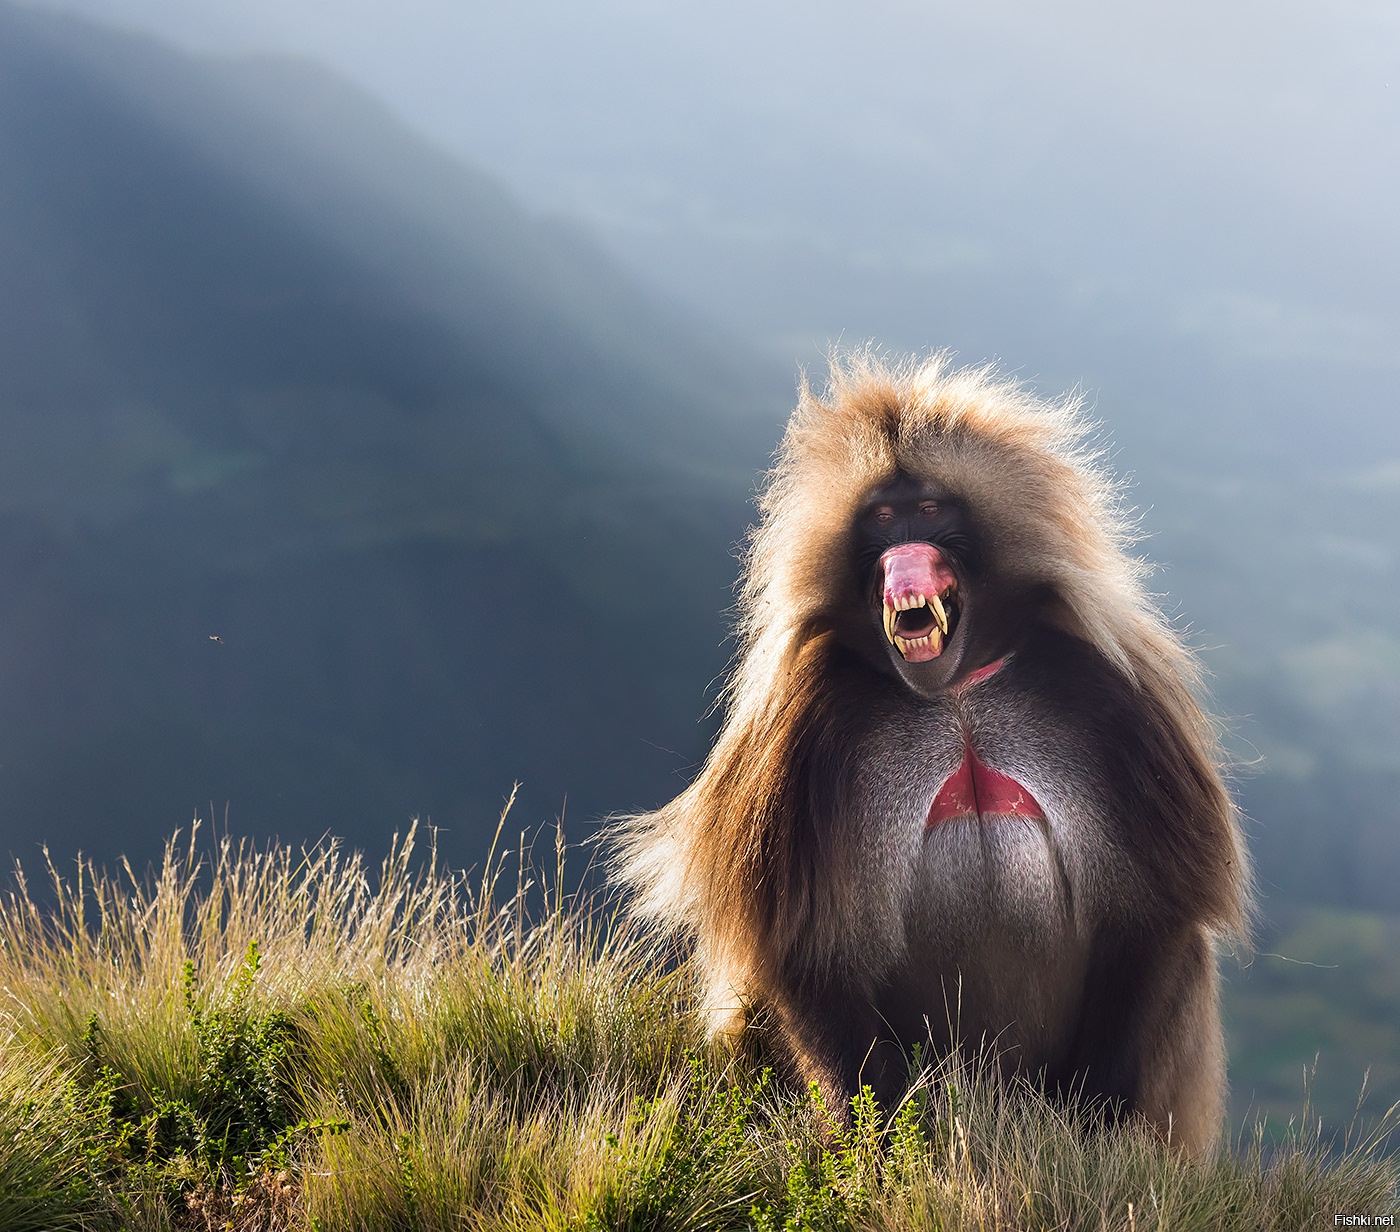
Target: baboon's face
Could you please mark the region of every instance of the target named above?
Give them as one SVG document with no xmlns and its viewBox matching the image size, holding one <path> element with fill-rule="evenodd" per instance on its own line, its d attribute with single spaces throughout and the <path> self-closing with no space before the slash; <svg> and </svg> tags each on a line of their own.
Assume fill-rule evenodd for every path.
<svg viewBox="0 0 1400 1232">
<path fill-rule="evenodd" d="M 869 607 L 869 623 L 895 671 L 916 692 L 928 696 L 955 685 L 1005 652 L 1015 613 L 1005 610 L 1008 598 L 986 567 L 986 555 L 977 540 L 974 514 L 956 496 L 900 472 L 872 492 L 857 518 L 855 545 L 863 602 Z"/>
</svg>

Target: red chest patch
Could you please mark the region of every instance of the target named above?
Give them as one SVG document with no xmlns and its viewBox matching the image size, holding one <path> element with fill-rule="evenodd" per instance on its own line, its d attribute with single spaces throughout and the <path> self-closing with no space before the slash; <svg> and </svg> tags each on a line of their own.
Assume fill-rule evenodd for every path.
<svg viewBox="0 0 1400 1232">
<path fill-rule="evenodd" d="M 960 818 L 1019 817 L 1044 820 L 1044 812 L 1029 790 L 1013 778 L 983 764 L 968 745 L 962 763 L 939 789 L 928 812 L 926 828 Z"/>
</svg>

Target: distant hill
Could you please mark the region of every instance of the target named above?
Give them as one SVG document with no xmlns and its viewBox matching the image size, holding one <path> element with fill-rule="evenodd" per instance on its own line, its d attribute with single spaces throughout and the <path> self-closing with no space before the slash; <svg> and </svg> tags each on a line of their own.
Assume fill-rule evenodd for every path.
<svg viewBox="0 0 1400 1232">
<path fill-rule="evenodd" d="M 565 807 L 578 820 L 664 798 L 705 745 L 703 689 L 724 663 L 722 616 L 753 484 L 776 434 L 786 391 L 720 337 L 641 295 L 577 234 L 526 216 L 487 178 L 423 145 L 365 96 L 306 63 L 201 60 L 87 24 L 0 4 L 0 808 L 0 850 L 30 857 L 41 838 L 58 850 L 150 852 L 157 837 L 209 808 L 239 831 L 296 838 L 332 830 L 371 845 L 418 813 L 449 829 L 452 855 L 472 860 L 514 778 L 526 784 L 515 825 L 532 825 Z"/>
</svg>

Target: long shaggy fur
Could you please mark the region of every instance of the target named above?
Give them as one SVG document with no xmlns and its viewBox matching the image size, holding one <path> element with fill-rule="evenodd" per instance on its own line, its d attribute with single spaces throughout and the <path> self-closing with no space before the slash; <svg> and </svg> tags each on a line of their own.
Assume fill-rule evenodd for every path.
<svg viewBox="0 0 1400 1232">
<path fill-rule="evenodd" d="M 904 930 L 858 870 L 873 858 L 844 805 L 857 796 L 859 767 L 843 762 L 853 698 L 878 709 L 880 696 L 847 649 L 846 623 L 855 580 L 850 529 L 870 492 L 898 471 L 956 492 L 979 517 L 992 569 L 1051 597 L 1040 622 L 1093 650 L 1112 669 L 1146 732 L 1142 762 L 1125 770 L 1152 779 L 1142 790 L 1166 794 L 1177 821 L 1170 827 L 1141 826 L 1123 839 L 1146 894 L 1163 902 L 1150 910 L 1110 904 L 1127 928 L 1198 926 L 1208 938 L 1243 935 L 1248 901 L 1246 864 L 1213 724 L 1196 703 L 1200 666 L 1144 590 L 1145 567 L 1128 552 L 1134 533 L 1114 487 L 1087 448 L 1077 400 L 1047 405 L 987 368 L 954 370 L 945 356 L 893 364 L 865 353 L 833 361 L 829 387 L 820 397 L 804 384 L 761 501 L 761 520 L 749 546 L 738 611 L 738 662 L 724 694 L 725 722 L 710 757 L 691 787 L 658 811 L 628 820 L 620 830 L 620 878 L 635 890 L 637 911 L 696 939 L 707 1008 L 716 1031 L 737 1027 L 745 1007 L 767 1001 L 792 971 L 844 969 L 846 982 L 859 986 L 899 956 Z M 873 957 L 872 945 L 894 952 Z"/>
</svg>

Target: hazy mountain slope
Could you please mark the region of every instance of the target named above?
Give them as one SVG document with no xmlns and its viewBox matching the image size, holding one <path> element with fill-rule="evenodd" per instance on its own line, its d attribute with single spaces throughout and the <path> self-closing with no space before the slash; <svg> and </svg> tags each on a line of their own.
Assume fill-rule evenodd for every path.
<svg viewBox="0 0 1400 1232">
<path fill-rule="evenodd" d="M 32 852 L 34 842 L 136 851 L 210 801 L 251 832 L 378 834 L 420 812 L 463 834 L 457 854 L 466 860 L 514 777 L 529 788 L 522 825 L 569 805 L 583 815 L 644 803 L 672 790 L 674 769 L 702 751 L 702 689 L 723 663 L 721 616 L 755 467 L 763 463 L 780 405 L 758 372 L 635 292 L 580 240 L 529 220 L 484 179 L 421 146 L 361 96 L 303 65 L 203 63 L 142 41 L 0 5 L 0 800 L 0 847 Z"/>
<path fill-rule="evenodd" d="M 1239 5 L 874 5 L 568 5 L 411 6 L 412 16 L 325 23 L 314 5 L 207 6 L 194 15 L 158 0 L 124 0 L 122 13 L 195 39 L 304 46 L 345 65 L 424 126 L 499 172 L 530 201 L 581 217 L 629 269 L 731 324 L 779 356 L 816 362 L 827 340 L 873 337 L 895 348 L 953 345 L 971 363 L 994 355 L 1053 395 L 1079 382 L 1105 422 L 1116 466 L 1133 474 L 1151 556 L 1169 565 L 1156 583 L 1205 649 L 1246 760 L 1264 763 L 1241 779 L 1266 883 L 1276 896 L 1390 904 L 1383 887 L 1400 875 L 1400 415 L 1400 233 L 1391 223 L 1399 169 L 1400 93 L 1392 82 L 1399 27 L 1385 6 Z"/>
<path fill-rule="evenodd" d="M 526 821 L 571 802 L 583 816 L 664 796 L 703 749 L 702 691 L 723 665 L 722 620 L 748 493 L 791 392 L 708 332 L 643 298 L 581 237 L 523 215 L 492 182 L 422 144 L 365 96 L 305 63 L 196 59 L 85 24 L 0 4 L 0 843 L 159 834 L 199 806 L 230 799 L 237 828 L 363 832 L 423 810 L 459 829 L 480 825 L 516 776 L 528 783 Z M 1395 464 L 1342 464 L 1321 361 L 1303 354 L 1275 364 L 1244 348 L 1189 346 L 1122 312 L 1094 323 L 1052 309 L 1056 290 L 1032 271 L 990 280 L 969 266 L 931 277 L 914 263 L 907 278 L 924 284 L 924 317 L 1012 338 L 1031 320 L 1068 367 L 1084 357 L 1118 466 L 1133 472 L 1151 556 L 1170 564 L 1157 583 L 1205 648 L 1244 760 L 1265 759 L 1240 777 L 1266 891 L 1276 900 L 1387 903 L 1400 865 L 1394 803 L 1400 794 L 1400 640 L 1396 636 Z M 1353 420 L 1378 378 L 1374 364 L 1336 394 Z M 823 262 L 802 258 L 816 295 Z"/>
</svg>

